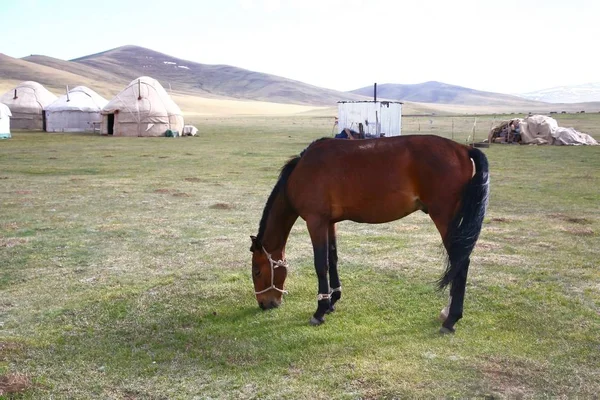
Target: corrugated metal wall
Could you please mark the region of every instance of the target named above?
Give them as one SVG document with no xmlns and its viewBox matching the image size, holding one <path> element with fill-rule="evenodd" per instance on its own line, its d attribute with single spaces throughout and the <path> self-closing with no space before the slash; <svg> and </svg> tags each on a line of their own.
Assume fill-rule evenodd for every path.
<svg viewBox="0 0 600 400">
<path fill-rule="evenodd" d="M 347 128 L 359 132 L 359 123 L 363 124 L 365 134 L 369 136 L 378 136 L 382 135 L 389 136 L 397 136 L 401 134 L 401 103 L 365 101 L 363 102 L 338 102 L 338 131 Z"/>
</svg>

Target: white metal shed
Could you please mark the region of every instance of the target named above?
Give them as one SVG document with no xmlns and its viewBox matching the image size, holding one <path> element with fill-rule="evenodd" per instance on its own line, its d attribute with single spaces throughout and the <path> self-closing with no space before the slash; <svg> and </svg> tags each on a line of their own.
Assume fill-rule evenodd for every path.
<svg viewBox="0 0 600 400">
<path fill-rule="evenodd" d="M 338 104 L 338 132 L 346 128 L 360 132 L 359 126 L 361 123 L 366 137 L 397 136 L 401 135 L 401 125 L 402 103 L 390 101 L 340 101 Z"/>
</svg>

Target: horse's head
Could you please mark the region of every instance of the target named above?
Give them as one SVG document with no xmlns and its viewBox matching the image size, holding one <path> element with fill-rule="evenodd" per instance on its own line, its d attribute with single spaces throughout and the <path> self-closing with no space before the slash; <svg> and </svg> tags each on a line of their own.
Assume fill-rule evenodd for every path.
<svg viewBox="0 0 600 400">
<path fill-rule="evenodd" d="M 260 308 L 264 310 L 277 307 L 281 304 L 284 284 L 287 274 L 287 262 L 285 259 L 281 260 L 274 260 L 256 237 L 251 236 L 252 243 L 250 249 L 252 253 L 252 275 L 256 297 Z"/>
</svg>

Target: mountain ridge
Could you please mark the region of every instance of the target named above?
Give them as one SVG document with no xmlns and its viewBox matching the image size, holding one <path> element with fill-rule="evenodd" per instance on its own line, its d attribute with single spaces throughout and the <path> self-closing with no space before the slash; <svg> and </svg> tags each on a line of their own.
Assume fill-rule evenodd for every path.
<svg viewBox="0 0 600 400">
<path fill-rule="evenodd" d="M 122 90 L 125 85 L 140 76 L 147 75 L 157 79 L 181 105 L 182 110 L 192 114 L 205 115 L 215 112 L 219 114 L 235 114 L 239 105 L 241 113 L 269 113 L 302 112 L 315 107 L 328 107 L 328 113 L 334 114 L 338 101 L 356 101 L 373 100 L 373 90 L 371 86 L 348 92 L 341 92 L 311 85 L 291 79 L 231 66 L 202 64 L 182 59 L 141 47 L 127 45 L 69 60 L 62 60 L 42 55 L 32 55 L 18 59 L 0 53 L 0 91 L 6 91 L 21 81 L 35 80 L 57 93 L 64 93 L 66 86 L 86 85 L 106 98 L 111 98 Z M 515 96 L 481 91 L 434 81 L 408 85 L 396 84 L 378 84 L 378 99 L 403 101 L 405 114 L 433 113 L 444 114 L 520 113 L 530 112 L 547 113 L 551 110 L 585 111 L 600 111 L 600 103 L 566 104 L 554 104 L 532 101 Z"/>
<path fill-rule="evenodd" d="M 386 83 L 377 85 L 377 97 L 401 101 L 406 101 L 439 104 L 476 105 L 503 105 L 508 103 L 521 106 L 534 105 L 541 105 L 536 102 L 512 95 L 482 91 L 436 81 L 428 81 L 423 83 L 413 84 L 404 84 Z M 365 87 L 353 90 L 352 89 L 351 93 L 366 95 L 373 92 L 373 87 Z"/>
<path fill-rule="evenodd" d="M 517 96 L 531 100 L 540 101 L 551 103 L 571 103 L 592 102 L 596 102 L 600 101 L 600 82 L 593 82 L 584 84 L 559 86 L 524 93 L 516 94 Z"/>
</svg>

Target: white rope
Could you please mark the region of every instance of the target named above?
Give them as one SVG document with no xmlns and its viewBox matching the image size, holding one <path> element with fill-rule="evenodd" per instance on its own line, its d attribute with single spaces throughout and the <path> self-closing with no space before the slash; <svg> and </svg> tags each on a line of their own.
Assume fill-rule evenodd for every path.
<svg viewBox="0 0 600 400">
<path fill-rule="evenodd" d="M 278 260 L 273 260 L 271 254 L 267 252 L 263 246 L 263 251 L 267 257 L 270 264 L 271 274 L 271 286 L 263 290 L 259 291 L 255 291 L 255 295 L 262 294 L 272 289 L 273 289 L 283 294 L 289 293 L 285 290 L 277 288 L 274 283 L 274 273 L 276 268 L 282 267 L 287 269 L 289 265 L 286 259 Z"/>
<path fill-rule="evenodd" d="M 340 287 L 330 289 L 330 292 L 327 294 L 323 294 L 319 293 L 317 296 L 317 301 L 331 299 L 332 294 L 335 292 L 341 292 L 342 290 L 341 286 L 338 286 Z"/>
</svg>

